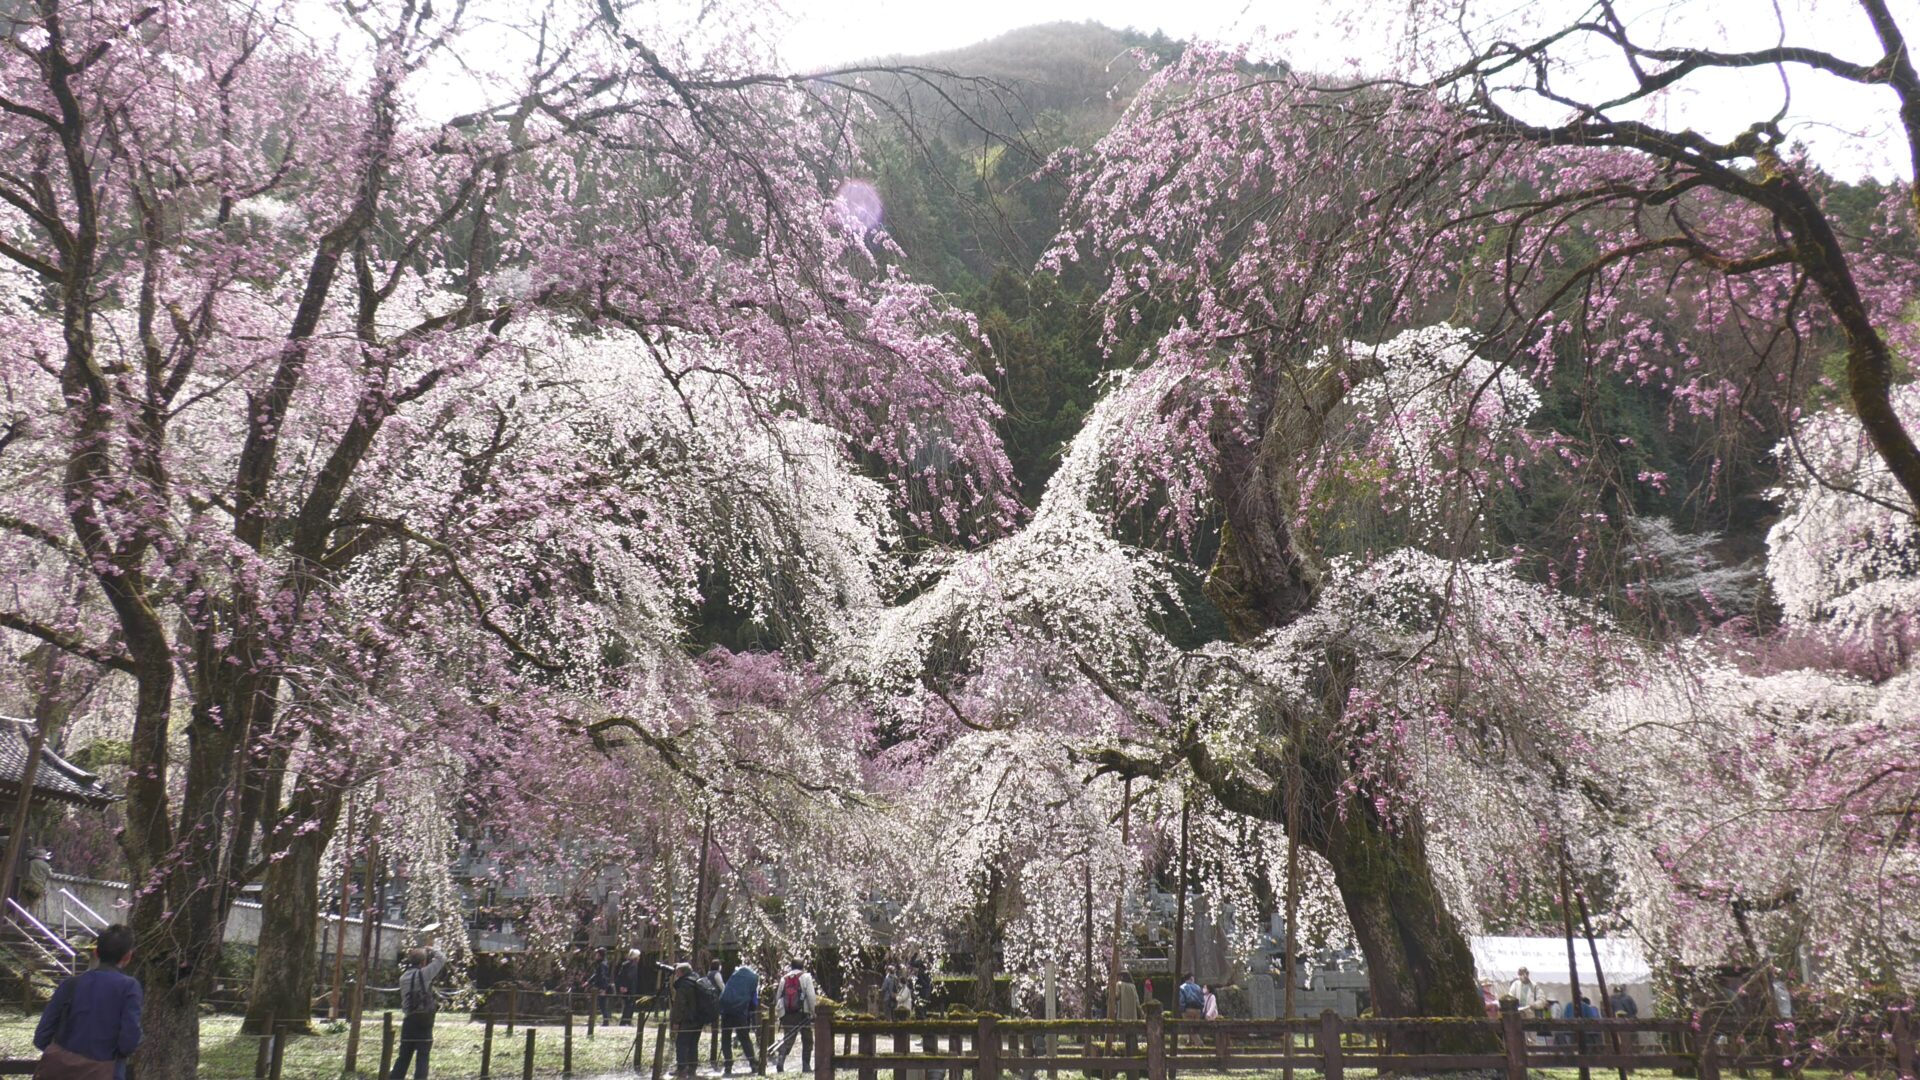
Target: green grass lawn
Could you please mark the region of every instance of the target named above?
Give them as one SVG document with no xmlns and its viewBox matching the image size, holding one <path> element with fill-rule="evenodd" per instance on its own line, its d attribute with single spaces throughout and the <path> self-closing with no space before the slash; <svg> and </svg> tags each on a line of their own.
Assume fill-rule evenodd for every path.
<svg viewBox="0 0 1920 1080">
<path fill-rule="evenodd" d="M 239 1034 L 239 1017 L 213 1014 L 202 1019 L 203 1054 L 200 1076 L 213 1080 L 241 1080 L 252 1077 L 260 1040 Z M 436 1025 L 431 1074 L 437 1078 L 468 1078 L 480 1076 L 484 1027 L 460 1014 L 445 1013 Z M 344 1023 L 335 1029 L 316 1024 L 317 1034 L 290 1039 L 284 1055 L 284 1080 L 338 1080 L 349 1040 Z M 631 1076 L 634 1043 L 632 1028 L 602 1029 L 590 1040 L 582 1022 L 576 1022 L 573 1046 L 574 1075 L 582 1078 L 608 1075 Z M 520 1078 L 527 1044 L 526 1027 L 517 1027 L 511 1037 L 497 1024 L 492 1048 L 492 1077 Z M 535 1074 L 544 1078 L 562 1075 L 564 1034 L 557 1024 L 534 1028 Z M 37 1056 L 30 1043 L 37 1018 L 10 1013 L 0 1016 L 0 1058 Z M 362 1037 L 356 1076 L 373 1077 L 380 1060 L 382 1036 L 379 1015 L 370 1013 Z M 654 1032 L 646 1032 L 642 1063 L 650 1074 Z"/>
</svg>

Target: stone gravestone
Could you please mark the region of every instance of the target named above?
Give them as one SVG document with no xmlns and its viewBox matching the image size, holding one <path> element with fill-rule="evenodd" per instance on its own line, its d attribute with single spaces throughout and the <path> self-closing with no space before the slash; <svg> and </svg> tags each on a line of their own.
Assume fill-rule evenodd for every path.
<svg viewBox="0 0 1920 1080">
<path fill-rule="evenodd" d="M 1248 976 L 1246 986 L 1247 999 L 1251 1016 L 1255 1019 L 1273 1019 L 1278 1017 L 1283 1000 L 1279 981 L 1269 974 L 1258 973 Z"/>
</svg>

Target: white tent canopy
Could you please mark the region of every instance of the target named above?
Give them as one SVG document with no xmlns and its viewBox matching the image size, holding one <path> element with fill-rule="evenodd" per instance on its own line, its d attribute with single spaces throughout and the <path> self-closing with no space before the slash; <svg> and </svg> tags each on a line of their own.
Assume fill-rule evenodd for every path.
<svg viewBox="0 0 1920 1080">
<path fill-rule="evenodd" d="M 1554 937 L 1478 936 L 1469 939 L 1479 978 L 1493 982 L 1496 993 L 1503 993 L 1522 967 L 1529 969 L 1530 977 L 1552 1000 L 1564 1002 L 1569 997 L 1567 939 Z M 1599 938 L 1594 941 L 1609 989 L 1627 988 L 1642 1006 L 1648 1004 L 1652 970 L 1638 942 L 1628 938 Z M 1590 999 L 1596 998 L 1597 981 L 1587 940 L 1580 936 L 1573 939 L 1582 993 Z"/>
<path fill-rule="evenodd" d="M 1519 968 L 1526 966 L 1535 982 L 1567 984 L 1569 980 L 1567 943 L 1564 938 L 1546 937 L 1482 936 L 1471 938 L 1471 947 L 1479 976 L 1503 985 L 1516 977 Z M 1594 941 L 1607 982 L 1640 983 L 1650 980 L 1651 969 L 1638 942 L 1628 938 L 1599 938 Z M 1591 953 L 1585 937 L 1575 937 L 1574 950 L 1582 983 L 1589 984 L 1596 982 Z"/>
</svg>

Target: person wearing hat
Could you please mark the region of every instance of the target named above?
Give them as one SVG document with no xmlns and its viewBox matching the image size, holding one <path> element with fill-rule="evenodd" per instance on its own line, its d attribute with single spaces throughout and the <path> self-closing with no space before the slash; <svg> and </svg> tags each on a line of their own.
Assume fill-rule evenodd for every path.
<svg viewBox="0 0 1920 1080">
<path fill-rule="evenodd" d="M 691 964 L 681 961 L 675 966 L 672 977 L 669 1022 L 673 1033 L 675 1049 L 676 1075 L 683 1078 L 693 1077 L 696 1073 L 699 1061 L 699 1038 L 703 1026 L 699 996 L 702 991 Z"/>
<path fill-rule="evenodd" d="M 33 848 L 27 854 L 27 861 L 19 887 L 22 904 L 30 909 L 39 903 L 50 891 L 51 873 L 51 851 L 44 848 Z"/>
</svg>

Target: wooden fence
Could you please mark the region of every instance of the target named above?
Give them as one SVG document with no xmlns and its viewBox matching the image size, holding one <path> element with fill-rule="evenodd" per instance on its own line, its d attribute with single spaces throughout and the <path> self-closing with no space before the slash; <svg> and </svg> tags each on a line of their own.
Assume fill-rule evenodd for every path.
<svg viewBox="0 0 1920 1080">
<path fill-rule="evenodd" d="M 1526 1080 L 1529 1069 L 1578 1068 L 1584 1078 L 1593 1070 L 1655 1069 L 1719 1080 L 1723 1070 L 1798 1075 L 1808 1068 L 1915 1079 L 1915 1039 L 1908 1010 L 1896 1010 L 1849 1034 L 1830 1032 L 1824 1039 L 1777 1024 L 1758 1037 L 1708 1014 L 1697 1021 L 1657 1019 L 1528 1019 L 1507 1001 L 1498 1019 L 1345 1019 L 1330 1011 L 1312 1019 L 1188 1021 L 1165 1018 L 1157 1003 L 1148 1003 L 1142 1021 L 963 1019 L 912 1021 L 839 1020 L 831 1006 L 822 1005 L 814 1017 L 815 1080 L 834 1080 L 840 1071 L 857 1071 L 860 1080 L 878 1080 L 884 1071 L 894 1080 L 924 1080 L 928 1072 L 943 1071 L 950 1080 L 1002 1080 L 1004 1074 L 1079 1072 L 1092 1076 L 1171 1080 L 1181 1071 L 1311 1071 L 1326 1080 L 1342 1080 L 1348 1070 L 1409 1073 L 1455 1070 L 1503 1071 L 1509 1080 Z"/>
<path fill-rule="evenodd" d="M 1165 1018 L 1158 1003 L 1147 1003 L 1141 1022 L 1011 1020 L 990 1016 L 905 1021 L 839 1020 L 832 1005 L 821 1004 L 813 1020 L 813 1080 L 836 1080 L 848 1070 L 865 1080 L 924 1080 L 942 1073 L 947 1080 L 1005 1080 L 1007 1075 L 1054 1080 L 1063 1072 L 1133 1080 L 1175 1080 L 1180 1072 L 1283 1071 L 1315 1074 L 1323 1080 L 1344 1080 L 1348 1070 L 1405 1073 L 1475 1070 L 1504 1072 L 1506 1080 L 1525 1080 L 1534 1069 L 1578 1069 L 1584 1079 L 1593 1071 L 1660 1070 L 1704 1080 L 1720 1080 L 1724 1071 L 1798 1077 L 1807 1070 L 1918 1080 L 1911 1010 L 1897 1009 L 1842 1030 L 1830 1025 L 1821 1033 L 1775 1023 L 1759 1031 L 1706 1014 L 1697 1021 L 1658 1019 L 1568 1020 L 1527 1019 L 1508 1001 L 1497 1019 L 1347 1019 L 1329 1011 L 1314 1019 L 1189 1021 Z M 547 1075 L 535 1071 L 536 1028 L 529 1023 L 519 1039 L 503 1033 L 496 1043 L 496 1018 L 487 1015 L 478 1075 L 482 1078 Z M 254 1077 L 279 1080 L 288 1034 L 284 1025 L 272 1025 L 273 1034 L 261 1036 Z M 671 1069 L 662 1020 L 649 1069 L 641 1053 L 641 1028 L 633 1031 L 632 1070 L 662 1080 Z M 576 1018 L 569 1010 L 550 1037 L 562 1040 L 561 1076 L 572 1076 Z M 384 1077 L 394 1057 L 397 1023 L 389 1011 L 380 1024 L 378 1063 Z M 760 1025 L 758 1072 L 764 1072 L 772 1025 Z M 30 1061 L 0 1061 L 0 1076 L 30 1074 Z"/>
</svg>

